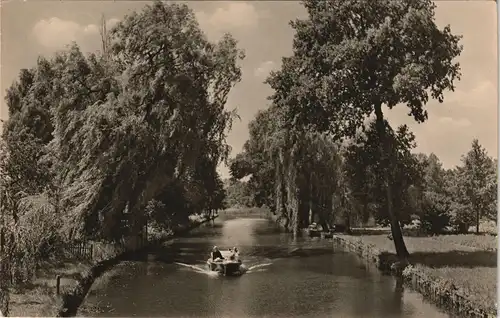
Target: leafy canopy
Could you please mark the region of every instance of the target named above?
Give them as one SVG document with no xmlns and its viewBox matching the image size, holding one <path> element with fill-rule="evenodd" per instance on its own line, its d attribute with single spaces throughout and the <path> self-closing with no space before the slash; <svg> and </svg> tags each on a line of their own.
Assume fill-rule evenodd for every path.
<svg viewBox="0 0 500 318">
<path fill-rule="evenodd" d="M 434 21 L 435 6 L 431 0 L 416 1 L 408 0 L 393 1 L 387 0 L 350 0 L 318 1 L 308 0 L 302 2 L 308 13 L 307 19 L 298 19 L 290 23 L 296 32 L 293 44 L 293 56 L 283 59 L 282 69 L 271 74 L 267 81 L 275 91 L 272 101 L 285 109 L 287 125 L 307 125 L 321 131 L 329 130 L 337 137 L 353 136 L 366 118 L 374 112 L 374 106 L 386 104 L 390 109 L 398 104 L 406 104 L 412 117 L 419 122 L 426 121 L 427 113 L 424 107 L 430 97 L 443 102 L 443 91 L 454 88 L 454 81 L 460 77 L 460 65 L 453 60 L 463 51 L 459 41 L 460 37 L 452 34 L 449 25 L 439 30 Z"/>
</svg>

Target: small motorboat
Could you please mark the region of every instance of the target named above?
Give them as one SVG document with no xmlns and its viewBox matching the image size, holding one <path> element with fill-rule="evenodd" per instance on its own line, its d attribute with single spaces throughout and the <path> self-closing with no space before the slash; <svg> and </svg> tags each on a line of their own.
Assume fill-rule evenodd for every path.
<svg viewBox="0 0 500 318">
<path fill-rule="evenodd" d="M 222 275 L 227 276 L 237 276 L 242 274 L 242 268 L 241 270 L 242 261 L 238 259 L 239 260 L 232 260 L 229 258 L 230 252 L 222 252 L 224 259 L 222 260 L 215 261 L 210 258 L 207 261 L 207 266 L 210 271 L 215 271 Z"/>
</svg>

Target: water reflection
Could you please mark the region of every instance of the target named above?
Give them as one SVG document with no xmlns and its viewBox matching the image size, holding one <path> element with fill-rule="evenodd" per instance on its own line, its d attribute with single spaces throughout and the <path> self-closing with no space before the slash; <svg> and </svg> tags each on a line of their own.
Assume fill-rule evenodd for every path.
<svg viewBox="0 0 500 318">
<path fill-rule="evenodd" d="M 227 221 L 222 229 L 221 236 L 219 241 L 229 245 L 223 247 L 230 248 L 236 246 L 254 246 L 256 241 L 256 231 L 259 227 L 259 225 L 266 222 L 266 220 L 258 219 L 236 219 Z"/>
</svg>

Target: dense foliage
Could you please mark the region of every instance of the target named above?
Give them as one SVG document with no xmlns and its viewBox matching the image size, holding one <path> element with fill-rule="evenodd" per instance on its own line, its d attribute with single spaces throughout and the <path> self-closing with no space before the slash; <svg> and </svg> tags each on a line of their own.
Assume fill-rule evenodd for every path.
<svg viewBox="0 0 500 318">
<path fill-rule="evenodd" d="M 433 152 L 429 155 L 415 152 L 416 143 L 414 135 L 403 125 L 394 130 L 386 123 L 392 151 L 390 155 L 393 166 L 390 176 L 394 189 L 393 205 L 401 225 L 413 226 L 415 222 L 423 233 L 437 234 L 449 231 L 467 232 L 472 225 L 476 226 L 483 220 L 496 220 L 497 165 L 495 160 L 487 155 L 475 139 L 470 150 L 462 159 L 463 164 L 446 170 Z M 299 215 L 298 227 L 305 227 L 319 218 L 310 217 L 309 212 L 320 215 L 329 225 L 340 224 L 351 226 L 360 226 L 369 224 L 371 220 L 381 225 L 389 225 L 390 219 L 387 210 L 387 200 L 383 187 L 383 173 L 378 145 L 379 141 L 374 121 L 370 121 L 364 132 L 359 132 L 349 141 L 335 147 L 330 138 L 316 136 L 314 141 L 305 137 L 303 145 L 309 145 L 308 150 L 301 153 L 300 164 L 301 178 L 296 179 L 296 186 L 300 190 L 298 198 L 302 211 Z M 278 198 L 276 194 L 282 191 L 278 182 L 283 180 L 279 173 L 278 161 L 273 161 L 264 147 L 250 149 L 249 144 L 271 145 L 272 135 L 258 136 L 251 134 L 242 152 L 231 160 L 231 173 L 233 179 L 228 181 L 228 205 L 259 206 L 266 204 L 276 214 L 284 213 L 287 219 L 291 219 L 294 212 L 286 202 L 288 198 L 286 191 Z M 329 206 L 310 204 L 308 191 L 311 187 L 315 192 L 330 197 Z M 272 116 L 273 108 L 261 112 L 250 124 L 250 132 L 266 122 L 260 116 Z M 473 183 L 477 186 L 472 190 L 466 191 L 466 187 Z M 251 186 L 258 179 L 263 180 L 261 185 Z M 293 230 L 292 224 L 286 224 L 287 230 Z M 470 159 L 474 154 L 477 158 L 473 164 Z M 325 188 L 320 192 L 320 180 Z M 475 202 L 479 209 L 473 207 L 471 202 Z M 246 177 L 248 181 L 239 181 Z M 276 208 L 281 204 L 282 210 Z"/>
<path fill-rule="evenodd" d="M 107 33 L 103 32 L 103 51 L 85 56 L 76 44 L 50 58 L 40 57 L 33 68 L 21 70 L 19 77 L 8 90 L 6 98 L 9 117 L 3 128 L 1 160 L 2 216 L 2 258 L 9 249 L 10 270 L 3 266 L 2 273 L 26 280 L 32 276 L 22 268 L 35 269 L 38 261 L 54 253 L 47 248 L 56 246 L 55 242 L 70 242 L 77 239 L 92 239 L 119 242 L 126 236 L 138 237 L 148 223 L 161 230 L 187 222 L 190 214 L 209 213 L 222 208 L 225 195 L 222 181 L 216 170 L 217 165 L 226 159 L 230 150 L 225 140 L 234 114 L 224 109 L 228 94 L 241 77 L 239 63 L 244 55 L 231 35 L 226 34 L 216 43 L 209 42 L 197 23 L 194 12 L 185 5 L 163 4 L 158 1 L 139 12 L 132 13 Z"/>
<path fill-rule="evenodd" d="M 242 180 L 238 180 L 233 178 L 225 179 L 224 186 L 226 194 L 225 198 L 224 205 L 229 208 L 235 208 L 252 207 L 256 205 L 259 205 L 255 199 L 255 194 L 259 193 L 258 189 L 254 190 L 249 188 L 251 185 L 249 183 Z"/>
</svg>

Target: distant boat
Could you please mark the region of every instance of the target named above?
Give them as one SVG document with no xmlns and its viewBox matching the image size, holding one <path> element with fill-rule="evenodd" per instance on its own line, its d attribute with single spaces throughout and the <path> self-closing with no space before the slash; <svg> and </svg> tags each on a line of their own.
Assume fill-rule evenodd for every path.
<svg viewBox="0 0 500 318">
<path fill-rule="evenodd" d="M 310 237 L 333 238 L 333 234 L 331 230 L 323 228 L 324 227 L 315 223 L 312 223 L 306 230 L 308 236 Z"/>
<path fill-rule="evenodd" d="M 320 237 L 322 231 L 321 231 L 317 229 L 312 229 L 311 228 L 307 229 L 307 230 L 309 237 Z"/>
<path fill-rule="evenodd" d="M 307 228 L 307 232 L 310 237 L 321 237 L 321 234 L 323 230 L 322 226 L 317 224 L 318 223 L 313 223 Z"/>
</svg>

